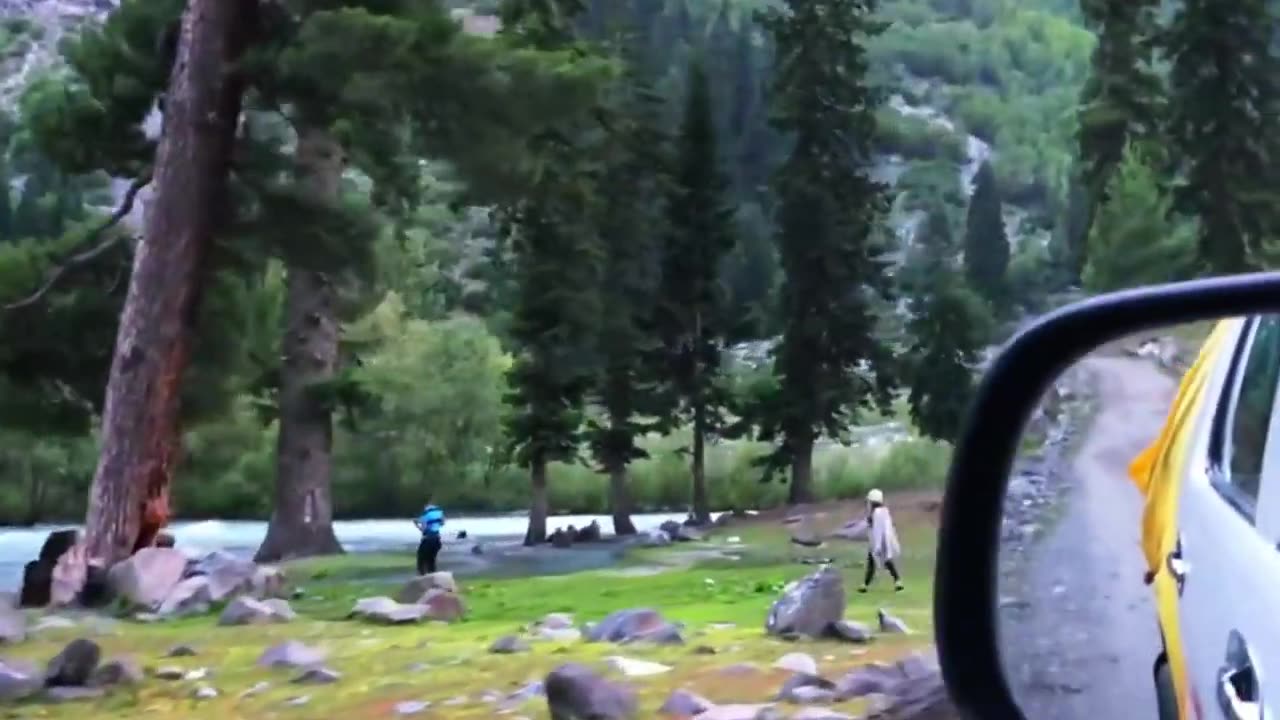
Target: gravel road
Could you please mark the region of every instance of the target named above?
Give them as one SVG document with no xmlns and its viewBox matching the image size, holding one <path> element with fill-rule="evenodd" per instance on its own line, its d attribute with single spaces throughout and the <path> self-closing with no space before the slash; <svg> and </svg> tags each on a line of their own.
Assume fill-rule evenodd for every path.
<svg viewBox="0 0 1280 720">
<path fill-rule="evenodd" d="M 1154 717 L 1155 705 L 1151 666 L 1159 650 L 1159 637 L 1150 590 L 1141 582 L 1145 567 L 1139 547 L 1141 498 L 1126 476 L 1130 460 L 1157 435 L 1175 390 L 1175 381 L 1146 360 L 1126 357 L 1094 357 L 1083 361 L 1091 378 L 1095 411 L 1075 450 L 1055 473 L 1054 481 L 1071 484 L 1047 518 L 1039 538 L 1018 553 L 1002 553 L 1001 614 L 1005 670 L 1026 717 L 1036 720 Z"/>
</svg>

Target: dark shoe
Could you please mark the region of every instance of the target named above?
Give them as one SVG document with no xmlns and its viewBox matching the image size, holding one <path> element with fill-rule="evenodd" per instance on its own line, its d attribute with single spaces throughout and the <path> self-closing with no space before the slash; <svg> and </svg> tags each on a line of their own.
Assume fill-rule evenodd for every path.
<svg viewBox="0 0 1280 720">
<path fill-rule="evenodd" d="M 868 588 L 867 586 L 863 586 L 858 589 L 858 592 L 864 594 L 868 592 Z"/>
<path fill-rule="evenodd" d="M 895 585 L 895 592 L 901 592 L 905 590 L 904 585 L 900 582 Z"/>
</svg>

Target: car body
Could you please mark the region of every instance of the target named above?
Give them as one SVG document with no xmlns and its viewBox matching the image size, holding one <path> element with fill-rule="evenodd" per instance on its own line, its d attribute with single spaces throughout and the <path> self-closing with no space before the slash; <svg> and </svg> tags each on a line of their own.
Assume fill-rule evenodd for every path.
<svg viewBox="0 0 1280 720">
<path fill-rule="evenodd" d="M 1153 665 L 1162 720 L 1221 720 L 1280 718 L 1280 547 L 1280 392 L 1280 314 L 1220 320 L 1201 349 L 1199 358 L 1183 379 L 1160 437 L 1132 463 L 1131 475 L 1146 497 L 1143 525 L 1143 542 L 1165 647 Z"/>
</svg>

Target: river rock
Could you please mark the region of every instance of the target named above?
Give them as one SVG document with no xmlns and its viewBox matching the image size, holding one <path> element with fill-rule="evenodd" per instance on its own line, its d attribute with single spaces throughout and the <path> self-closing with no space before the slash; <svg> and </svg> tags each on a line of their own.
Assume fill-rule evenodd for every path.
<svg viewBox="0 0 1280 720">
<path fill-rule="evenodd" d="M 113 593 L 132 607 L 151 611 L 158 607 L 183 578 L 187 568 L 188 559 L 180 550 L 170 548 L 146 547 L 112 567 L 109 572 L 109 578 Z"/>
<path fill-rule="evenodd" d="M 679 644 L 683 643 L 679 628 L 665 619 L 658 611 L 648 608 L 641 608 L 615 611 L 591 628 L 586 637 L 589 642 L 629 643 L 634 642 L 652 642 L 658 644 Z"/>
<path fill-rule="evenodd" d="M 805 653 L 793 652 L 784 655 L 773 663 L 773 667 L 780 669 L 787 670 L 794 673 L 816 676 L 818 673 L 818 668 L 815 660 L 812 656 Z"/>
<path fill-rule="evenodd" d="M 332 684 L 338 682 L 341 678 L 341 674 L 331 669 L 322 667 L 313 667 L 307 669 L 300 675 L 291 681 L 295 684 L 315 685 L 324 684 Z"/>
<path fill-rule="evenodd" d="M 870 628 L 864 624 L 845 619 L 833 623 L 829 630 L 830 636 L 836 639 L 855 644 L 863 644 L 871 642 L 874 636 Z"/>
<path fill-rule="evenodd" d="M 812 673 L 799 672 L 788 678 L 774 699 L 799 704 L 813 704 L 831 702 L 836 695 L 837 685 L 826 679 Z"/>
<path fill-rule="evenodd" d="M 79 687 L 88 685 L 93 674 L 97 668 L 101 658 L 101 650 L 97 643 L 87 639 L 80 638 L 72 641 L 57 655 L 50 660 L 46 668 L 44 683 L 46 687 L 69 686 Z"/>
<path fill-rule="evenodd" d="M 635 692 L 624 685 L 607 680 L 583 665 L 571 663 L 556 668 L 546 676 L 544 687 L 551 716 L 557 720 L 631 720 L 637 717 L 638 707 Z"/>
<path fill-rule="evenodd" d="M 385 624 L 404 624 L 420 622 L 427 617 L 429 610 L 427 606 L 419 604 L 409 604 L 399 603 L 388 597 L 375 597 L 359 599 L 347 617 L 361 619 L 371 622 Z"/>
<path fill-rule="evenodd" d="M 168 618 L 202 614 L 209 611 L 211 604 L 214 600 L 208 576 L 191 576 L 179 582 L 168 594 L 156 610 L 156 614 Z"/>
<path fill-rule="evenodd" d="M 904 621 L 881 608 L 878 612 L 878 619 L 881 633 L 890 634 L 910 634 L 911 630 Z"/>
<path fill-rule="evenodd" d="M 0 701 L 15 701 L 33 695 L 43 687 L 43 679 L 38 669 L 31 664 L 13 660 L 0 660 Z"/>
<path fill-rule="evenodd" d="M 458 587 L 452 573 L 446 572 L 437 572 L 416 577 L 407 582 L 395 596 L 397 602 L 409 604 L 422 604 L 426 599 L 427 595 L 433 591 L 444 591 L 458 594 Z"/>
<path fill-rule="evenodd" d="M 83 544 L 75 543 L 55 563 L 50 580 L 49 606 L 62 608 L 76 605 L 88 581 L 90 566 L 87 548 Z"/>
<path fill-rule="evenodd" d="M 465 615 L 465 605 L 462 599 L 458 594 L 442 590 L 436 590 L 428 593 L 420 605 L 425 608 L 424 618 L 433 621 L 451 623 L 462 619 Z"/>
<path fill-rule="evenodd" d="M 0 605 L 0 645 L 20 643 L 26 639 L 27 631 L 27 621 L 25 613 L 21 610 L 7 605 Z"/>
<path fill-rule="evenodd" d="M 767 633 L 777 636 L 801 635 L 816 638 L 829 635 L 833 624 L 842 619 L 846 602 L 842 576 L 835 568 L 829 566 L 785 586 L 781 597 L 774 602 L 768 614 L 765 627 Z"/>
<path fill-rule="evenodd" d="M 297 641 L 288 641 L 268 648 L 258 659 L 256 664 L 261 667 L 280 668 L 308 668 L 322 664 L 327 656 L 325 652 L 319 649 L 311 647 Z"/>
<path fill-rule="evenodd" d="M 706 711 L 715 705 L 705 698 L 690 691 L 682 689 L 675 689 L 658 709 L 659 714 L 684 718 L 695 716 Z"/>
<path fill-rule="evenodd" d="M 226 606 L 219 618 L 218 625 L 225 626 L 254 625 L 284 623 L 293 620 L 296 615 L 286 600 L 275 599 L 259 600 L 246 596 L 240 596 Z"/>
<path fill-rule="evenodd" d="M 37 559 L 24 565 L 23 582 L 20 594 L 20 606 L 28 608 L 47 606 L 50 602 L 53 578 L 56 565 L 63 555 L 79 541 L 79 531 L 72 529 L 54 531 L 49 534 L 42 546 Z"/>
<path fill-rule="evenodd" d="M 514 654 L 530 651 L 530 646 L 526 641 L 514 635 L 507 635 L 496 640 L 489 648 L 489 652 L 496 654 Z"/>
<path fill-rule="evenodd" d="M 92 675 L 91 684 L 96 687 L 107 687 L 125 685 L 134 685 L 142 681 L 145 676 L 141 666 L 131 658 L 115 658 L 99 666 Z"/>
</svg>

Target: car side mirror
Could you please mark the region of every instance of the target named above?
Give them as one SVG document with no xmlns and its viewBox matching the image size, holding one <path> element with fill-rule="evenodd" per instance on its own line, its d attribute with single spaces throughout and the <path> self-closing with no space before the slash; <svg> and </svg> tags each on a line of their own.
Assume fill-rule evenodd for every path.
<svg viewBox="0 0 1280 720">
<path fill-rule="evenodd" d="M 1018 703 L 1001 659 L 1000 625 L 999 559 L 1009 481 L 1027 427 L 1046 392 L 1069 367 L 1106 344 L 1159 327 L 1272 313 L 1280 309 L 1280 273 L 1261 273 L 1140 288 L 1095 297 L 1049 313 L 1016 335 L 994 359 L 980 383 L 949 470 L 939 526 L 933 614 L 940 664 L 951 697 L 967 718 L 1028 718 L 1027 710 Z M 1187 571 L 1200 565 L 1178 557 L 1176 568 Z M 1143 583 L 1142 572 L 1122 580 Z"/>
</svg>

